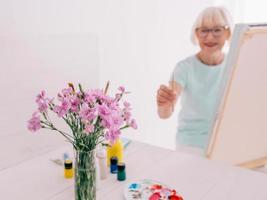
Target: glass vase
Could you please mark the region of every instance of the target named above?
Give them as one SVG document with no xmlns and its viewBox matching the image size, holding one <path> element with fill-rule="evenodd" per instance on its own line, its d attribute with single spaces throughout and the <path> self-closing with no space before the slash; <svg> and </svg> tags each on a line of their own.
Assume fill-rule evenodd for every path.
<svg viewBox="0 0 267 200">
<path fill-rule="evenodd" d="M 88 152 L 76 151 L 75 154 L 75 200 L 96 200 L 96 174 L 95 155 L 95 151 L 93 150 Z"/>
</svg>

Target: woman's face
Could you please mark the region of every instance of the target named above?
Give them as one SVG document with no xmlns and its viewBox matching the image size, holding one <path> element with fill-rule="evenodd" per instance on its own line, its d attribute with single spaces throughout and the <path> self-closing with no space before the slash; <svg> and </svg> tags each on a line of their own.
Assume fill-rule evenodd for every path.
<svg viewBox="0 0 267 200">
<path fill-rule="evenodd" d="M 196 29 L 196 36 L 199 42 L 199 46 L 200 46 L 202 52 L 209 54 L 212 54 L 222 50 L 223 47 L 227 39 L 229 39 L 230 33 L 229 28 L 225 27 L 226 26 L 214 25 L 205 25 Z"/>
</svg>

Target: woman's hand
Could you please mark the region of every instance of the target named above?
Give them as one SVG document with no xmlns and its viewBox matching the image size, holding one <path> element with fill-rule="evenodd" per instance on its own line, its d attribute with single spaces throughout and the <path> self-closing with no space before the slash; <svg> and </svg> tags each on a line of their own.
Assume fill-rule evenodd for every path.
<svg viewBox="0 0 267 200">
<path fill-rule="evenodd" d="M 164 85 L 161 85 L 157 92 L 157 103 L 158 107 L 173 107 L 176 101 L 177 97 L 177 93 L 175 91 L 168 87 Z"/>
<path fill-rule="evenodd" d="M 181 85 L 173 81 L 174 82 L 170 82 L 169 87 L 165 86 L 166 85 L 161 85 L 157 91 L 157 98 L 158 114 L 160 118 L 165 119 L 170 117 L 174 110 L 174 107 L 176 103 L 178 97 L 182 90 L 182 89 Z"/>
</svg>

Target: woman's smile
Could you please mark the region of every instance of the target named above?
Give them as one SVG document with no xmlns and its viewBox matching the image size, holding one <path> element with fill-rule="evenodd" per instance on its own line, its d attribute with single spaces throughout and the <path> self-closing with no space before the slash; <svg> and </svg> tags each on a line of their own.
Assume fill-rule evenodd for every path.
<svg viewBox="0 0 267 200">
<path fill-rule="evenodd" d="M 208 43 L 204 43 L 204 45 L 210 48 L 214 47 L 218 45 L 218 43 L 212 42 L 206 42 Z"/>
</svg>

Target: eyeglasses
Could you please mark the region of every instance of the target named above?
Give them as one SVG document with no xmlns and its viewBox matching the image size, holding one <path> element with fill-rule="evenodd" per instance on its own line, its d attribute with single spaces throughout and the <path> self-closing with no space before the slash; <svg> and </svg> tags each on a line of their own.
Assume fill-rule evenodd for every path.
<svg viewBox="0 0 267 200">
<path fill-rule="evenodd" d="M 208 33 L 211 32 L 214 37 L 220 37 L 224 34 L 225 30 L 226 30 L 230 27 L 224 26 L 215 26 L 217 27 L 210 28 L 204 27 L 200 27 L 196 29 L 196 32 L 200 38 L 204 38 L 207 37 Z"/>
</svg>

